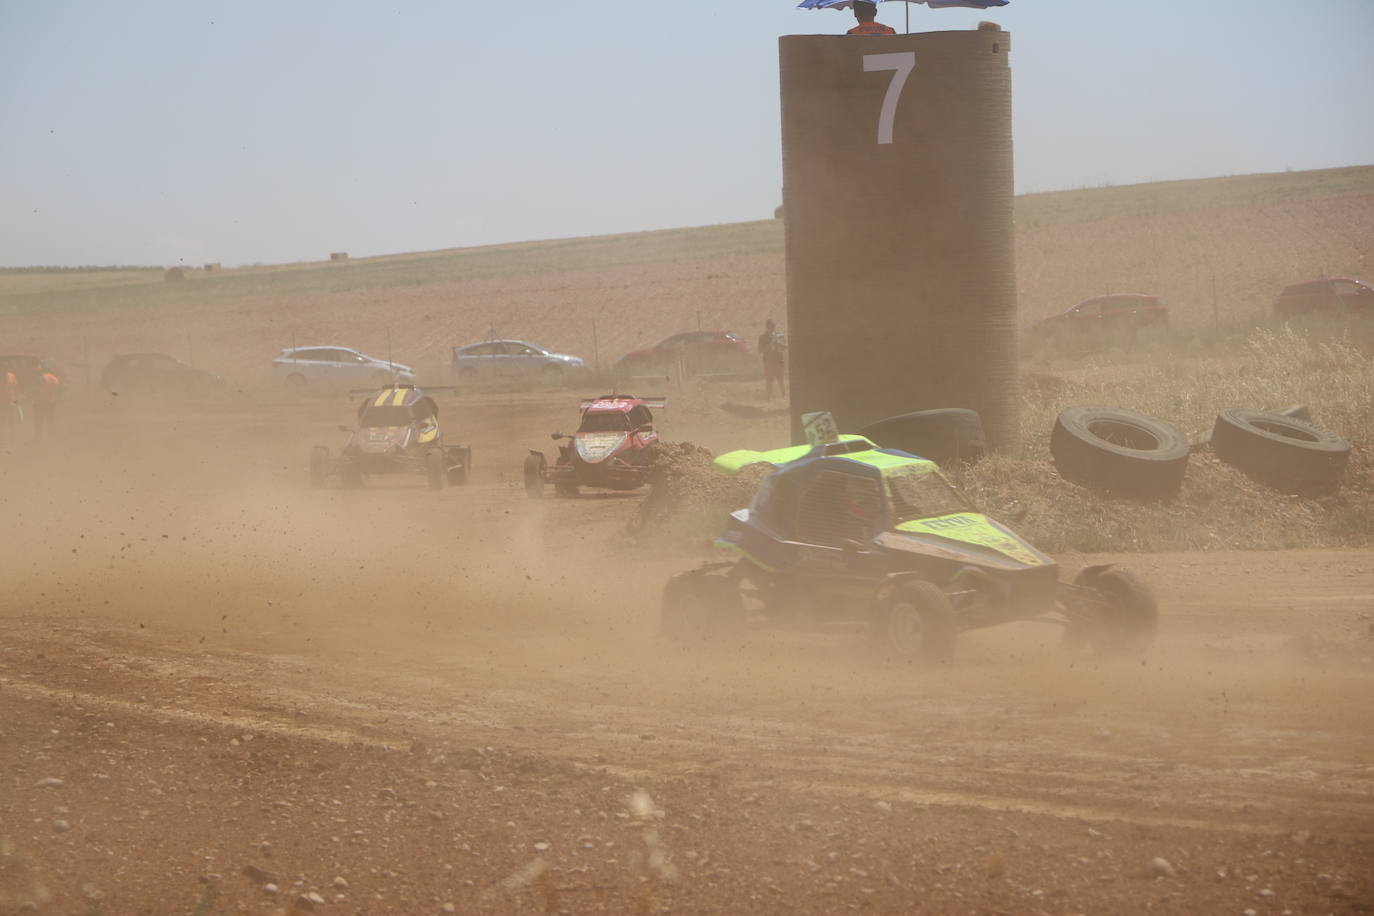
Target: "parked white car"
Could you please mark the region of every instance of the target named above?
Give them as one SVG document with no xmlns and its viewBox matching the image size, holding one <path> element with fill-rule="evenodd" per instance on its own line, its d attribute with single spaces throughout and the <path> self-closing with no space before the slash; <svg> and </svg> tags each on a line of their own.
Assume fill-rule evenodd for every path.
<svg viewBox="0 0 1374 916">
<path fill-rule="evenodd" d="M 504 339 L 488 341 L 452 348 L 451 371 L 456 378 L 464 381 L 516 376 L 535 376 L 551 383 L 559 383 L 567 372 L 584 369 L 586 365 L 583 359 L 571 355 L 556 353 L 526 341 Z"/>
<path fill-rule="evenodd" d="M 273 376 L 290 388 L 302 390 L 308 387 L 335 388 L 381 386 L 395 384 L 416 384 L 415 370 L 408 366 L 374 358 L 353 349 L 329 346 L 308 346 L 284 349 L 273 361 L 272 368 Z"/>
</svg>

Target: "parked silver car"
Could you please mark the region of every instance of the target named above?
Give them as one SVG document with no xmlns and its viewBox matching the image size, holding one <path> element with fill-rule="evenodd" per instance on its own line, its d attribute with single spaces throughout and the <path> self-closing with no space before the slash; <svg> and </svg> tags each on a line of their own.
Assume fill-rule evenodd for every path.
<svg viewBox="0 0 1374 916">
<path fill-rule="evenodd" d="M 309 346 L 283 349 L 273 361 L 272 368 L 273 376 L 287 386 L 298 390 L 313 387 L 333 388 L 379 386 L 394 384 L 416 384 L 415 372 L 411 367 L 378 359 L 348 348 L 328 346 Z"/>
<path fill-rule="evenodd" d="M 534 376 L 553 382 L 562 379 L 567 372 L 585 368 L 585 361 L 575 356 L 555 353 L 534 344 L 517 340 L 489 340 L 452 349 L 451 371 L 457 379 L 474 380 L 518 376 Z"/>
</svg>

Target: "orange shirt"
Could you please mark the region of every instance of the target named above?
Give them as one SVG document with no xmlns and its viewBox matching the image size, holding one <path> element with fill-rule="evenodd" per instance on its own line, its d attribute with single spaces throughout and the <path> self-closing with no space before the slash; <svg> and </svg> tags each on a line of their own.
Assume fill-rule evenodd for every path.
<svg viewBox="0 0 1374 916">
<path fill-rule="evenodd" d="M 33 393 L 33 401 L 50 404 L 56 402 L 59 395 L 61 382 L 56 376 L 49 372 L 44 371 L 40 379 L 41 384 Z"/>
<path fill-rule="evenodd" d="M 865 36 L 880 35 L 896 35 L 895 29 L 877 22 L 871 22 L 867 23 L 862 23 L 847 32 L 848 35 L 861 35 Z"/>
</svg>

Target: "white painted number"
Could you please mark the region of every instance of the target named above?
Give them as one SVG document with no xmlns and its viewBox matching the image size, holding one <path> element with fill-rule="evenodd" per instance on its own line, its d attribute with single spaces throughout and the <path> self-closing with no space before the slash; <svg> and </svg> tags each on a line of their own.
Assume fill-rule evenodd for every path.
<svg viewBox="0 0 1374 916">
<path fill-rule="evenodd" d="M 914 51 L 905 52 L 864 55 L 864 72 L 892 70 L 893 74 L 881 110 L 878 131 L 878 145 L 884 145 L 893 143 L 893 127 L 898 103 L 908 78 L 916 64 L 916 56 Z"/>
</svg>

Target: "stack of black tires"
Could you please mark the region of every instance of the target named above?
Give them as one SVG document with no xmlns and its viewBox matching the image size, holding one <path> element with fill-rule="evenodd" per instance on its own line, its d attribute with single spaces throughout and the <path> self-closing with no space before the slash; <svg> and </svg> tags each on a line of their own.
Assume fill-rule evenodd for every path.
<svg viewBox="0 0 1374 916">
<path fill-rule="evenodd" d="M 1166 499 L 1177 493 L 1185 477 L 1190 453 L 1204 443 L 1193 443 L 1177 426 L 1130 409 L 1075 405 L 1060 412 L 1051 436 L 1051 455 L 1063 478 L 1115 494 L 1140 499 Z M 1312 424 L 1305 407 L 1295 407 L 1281 412 L 1229 407 L 1218 414 L 1209 440 L 1215 456 L 1259 482 L 1286 493 L 1315 497 L 1336 491 L 1342 482 L 1351 447 L 1341 436 Z"/>
</svg>

